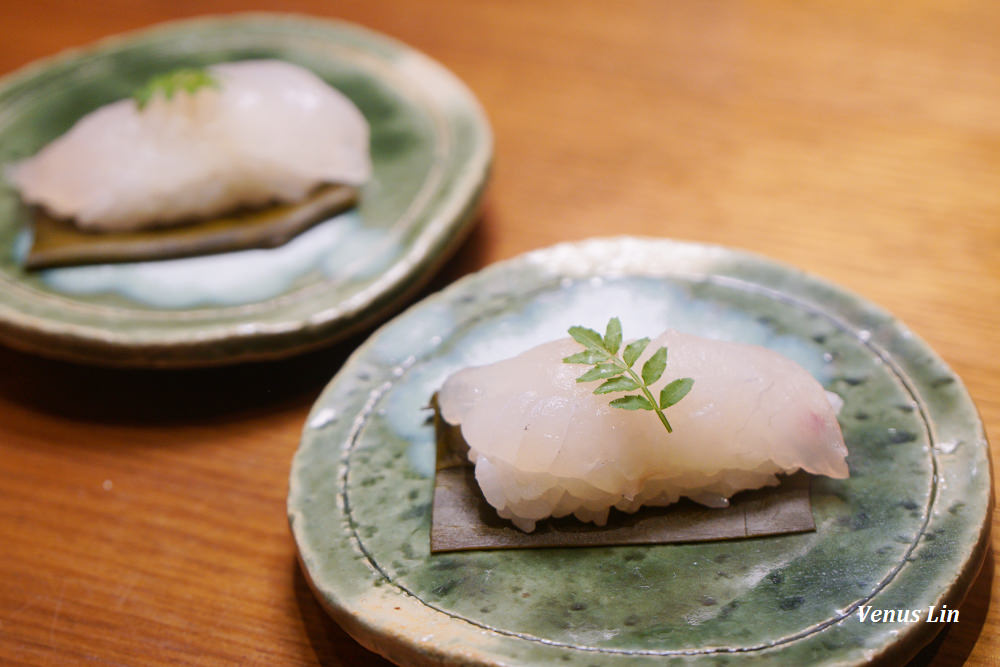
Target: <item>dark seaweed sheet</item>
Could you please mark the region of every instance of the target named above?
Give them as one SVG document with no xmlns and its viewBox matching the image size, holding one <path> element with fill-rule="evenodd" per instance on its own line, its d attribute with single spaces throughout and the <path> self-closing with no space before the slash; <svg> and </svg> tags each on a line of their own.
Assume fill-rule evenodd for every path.
<svg viewBox="0 0 1000 667">
<path fill-rule="evenodd" d="M 534 532 L 525 533 L 497 515 L 497 511 L 485 501 L 474 477 L 474 470 L 466 455 L 468 449 L 458 428 L 448 424 L 440 417 L 434 400 L 437 443 L 437 465 L 432 509 L 431 552 L 489 549 L 600 546 L 710 541 L 784 534 L 815 530 L 809 494 L 810 476 L 804 473 L 783 477 L 779 486 L 737 493 L 726 508 L 709 508 L 687 500 L 665 507 L 644 507 L 632 514 L 612 509 L 606 526 L 601 527 L 569 517 L 539 521 Z"/>
</svg>

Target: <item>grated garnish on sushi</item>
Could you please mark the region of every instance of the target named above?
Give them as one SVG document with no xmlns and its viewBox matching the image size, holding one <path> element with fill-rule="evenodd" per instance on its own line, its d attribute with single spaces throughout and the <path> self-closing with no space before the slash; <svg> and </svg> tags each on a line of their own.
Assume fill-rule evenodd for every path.
<svg viewBox="0 0 1000 667">
<path fill-rule="evenodd" d="M 442 419 L 461 428 L 482 494 L 501 516 L 530 533 L 540 519 L 573 515 L 580 520 L 605 526 L 611 507 L 630 513 L 645 505 L 669 505 L 684 497 L 711 507 L 725 507 L 736 492 L 778 484 L 776 475 L 800 470 L 842 479 L 848 476 L 847 451 L 836 416 L 835 401 L 805 369 L 778 353 L 759 346 L 712 340 L 668 329 L 653 340 L 639 339 L 621 348 L 621 323 L 614 317 L 604 337 L 592 330 L 573 326 L 570 337 L 543 344 L 512 358 L 485 366 L 463 369 L 449 377 L 437 395 Z M 604 393 L 640 391 L 609 402 Z M 576 364 L 593 364 L 593 368 L 581 377 Z M 604 379 L 595 392 L 590 382 Z"/>
</svg>

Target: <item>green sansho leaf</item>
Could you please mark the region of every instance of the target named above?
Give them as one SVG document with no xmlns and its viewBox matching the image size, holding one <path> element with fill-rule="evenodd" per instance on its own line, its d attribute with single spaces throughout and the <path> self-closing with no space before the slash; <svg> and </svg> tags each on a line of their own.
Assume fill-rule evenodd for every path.
<svg viewBox="0 0 1000 667">
<path fill-rule="evenodd" d="M 604 345 L 603 338 L 598 332 L 591 329 L 579 326 L 572 326 L 568 331 L 572 338 L 582 345 L 588 348 L 593 349 L 604 350 Z"/>
<path fill-rule="evenodd" d="M 141 111 L 158 93 L 168 100 L 172 99 L 178 92 L 193 94 L 203 88 L 220 88 L 217 79 L 204 68 L 179 68 L 154 77 L 133 93 L 133 98 Z"/>
<path fill-rule="evenodd" d="M 585 350 L 585 351 L 574 354 L 562 359 L 563 363 L 578 364 L 593 364 L 608 359 L 608 354 L 593 350 Z"/>
<path fill-rule="evenodd" d="M 647 385 L 651 385 L 661 377 L 666 367 L 667 355 L 667 351 L 666 347 L 661 347 L 644 364 L 641 372 L 643 383 Z"/>
<path fill-rule="evenodd" d="M 631 378 L 627 377 L 617 377 L 608 380 L 592 392 L 598 394 L 602 394 L 619 391 L 629 391 L 640 388 L 640 384 Z"/>
<path fill-rule="evenodd" d="M 622 339 L 622 334 L 621 323 L 618 317 L 614 317 L 609 320 L 606 328 L 606 332 L 604 338 L 604 346 L 606 350 L 613 355 L 617 353 L 621 345 Z"/>
<path fill-rule="evenodd" d="M 609 404 L 613 407 L 629 410 L 655 410 L 654 406 L 644 397 L 637 395 L 628 395 L 623 397 L 612 400 Z"/>
<path fill-rule="evenodd" d="M 612 363 L 609 363 L 596 366 L 577 378 L 576 382 L 588 382 L 613 377 L 623 373 L 624 369 Z"/>
<path fill-rule="evenodd" d="M 693 386 L 694 382 L 693 378 L 683 378 L 672 381 L 661 390 L 659 408 L 665 409 L 674 405 L 687 395 Z"/>
<path fill-rule="evenodd" d="M 596 330 L 580 326 L 569 327 L 569 333 L 576 342 L 584 346 L 585 350 L 563 358 L 564 363 L 594 365 L 577 379 L 577 383 L 606 380 L 593 391 L 594 395 L 640 390 L 641 394 L 621 396 L 610 401 L 609 406 L 627 410 L 653 410 L 668 433 L 672 432 L 672 428 L 663 410 L 677 403 L 691 390 L 694 380 L 689 377 L 675 380 L 662 389 L 658 404 L 654 399 L 650 386 L 661 378 L 665 371 L 667 360 L 667 347 L 661 347 L 644 363 L 640 375 L 633 367 L 650 342 L 649 338 L 638 339 L 626 346 L 619 359 L 618 355 L 622 342 L 622 327 L 619 317 L 613 317 L 608 321 L 603 338 Z"/>
<path fill-rule="evenodd" d="M 649 337 L 645 337 L 632 342 L 628 345 L 627 345 L 623 353 L 623 358 L 628 367 L 632 367 L 644 350 L 650 341 Z"/>
</svg>

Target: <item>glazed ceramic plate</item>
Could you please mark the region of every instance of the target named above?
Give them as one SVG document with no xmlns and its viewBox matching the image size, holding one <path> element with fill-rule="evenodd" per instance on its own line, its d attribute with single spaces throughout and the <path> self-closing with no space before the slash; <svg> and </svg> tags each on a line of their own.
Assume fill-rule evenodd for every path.
<svg viewBox="0 0 1000 667">
<path fill-rule="evenodd" d="M 0 185 L 0 341 L 32 352 L 102 364 L 162 366 L 194 366 L 285 356 L 340 338 L 386 315 L 415 291 L 456 247 L 469 225 L 486 179 L 492 153 L 492 135 L 481 109 L 466 87 L 438 64 L 399 43 L 356 26 L 282 15 L 246 15 L 175 23 L 119 37 L 30 66 L 0 81 L 0 165 L 31 155 L 89 111 L 129 94 L 153 75 L 178 67 L 254 58 L 278 58 L 307 67 L 352 99 L 370 123 L 374 177 L 362 190 L 360 207 L 314 226 L 282 247 L 173 260 L 25 271 L 21 263 L 31 240 L 28 212 L 9 185 Z"/>
<path fill-rule="evenodd" d="M 349 360 L 320 397 L 308 419 L 291 474 L 289 518 L 304 570 L 322 604 L 359 642 L 402 664 L 545 664 L 572 665 L 721 664 L 735 658 L 760 664 L 859 664 L 875 658 L 899 665 L 944 626 L 926 622 L 927 608 L 956 607 L 984 559 L 991 506 L 991 481 L 984 430 L 961 382 L 930 349 L 890 315 L 859 298 L 786 266 L 734 250 L 651 239 L 615 238 L 555 246 L 492 266 L 415 305 L 376 332 Z M 452 371 L 501 359 L 562 335 L 573 323 L 600 327 L 613 315 L 621 316 L 626 336 L 655 335 L 668 325 L 698 334 L 765 345 L 798 361 L 846 402 L 840 416 L 849 449 L 849 480 L 813 479 L 812 498 L 816 532 L 699 544 L 463 552 L 430 555 L 428 542 L 435 448 L 426 402 Z M 864 608 L 921 610 L 925 620 L 911 623 L 861 623 L 858 612 Z"/>
</svg>

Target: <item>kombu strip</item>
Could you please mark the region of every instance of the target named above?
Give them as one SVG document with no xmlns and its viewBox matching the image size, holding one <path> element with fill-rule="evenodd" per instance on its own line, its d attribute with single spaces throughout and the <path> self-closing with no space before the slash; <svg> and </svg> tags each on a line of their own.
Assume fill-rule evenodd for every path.
<svg viewBox="0 0 1000 667">
<path fill-rule="evenodd" d="M 215 218 L 173 226 L 121 232 L 97 232 L 81 230 L 70 221 L 53 217 L 39 207 L 34 209 L 33 242 L 25 261 L 27 270 L 64 266 L 166 259 L 257 248 L 278 247 L 313 225 L 355 205 L 358 200 L 358 188 L 342 185 L 327 185 L 316 189 L 305 200 L 291 204 L 277 204 L 251 209 L 243 209 Z"/>
<path fill-rule="evenodd" d="M 685 499 L 666 507 L 644 507 L 632 514 L 612 509 L 606 526 L 601 527 L 569 517 L 539 521 L 534 532 L 525 533 L 497 515 L 496 510 L 486 502 L 474 477 L 474 467 L 467 459 L 468 446 L 462 437 L 460 428 L 446 423 L 438 411 L 436 400 L 432 400 L 437 446 L 437 458 L 430 537 L 432 553 L 464 550 L 560 547 L 583 547 L 713 541 L 796 533 L 815 530 L 810 501 L 809 474 L 799 473 L 782 478 L 778 486 L 743 492 L 733 495 L 728 508 L 709 508 Z"/>
</svg>

